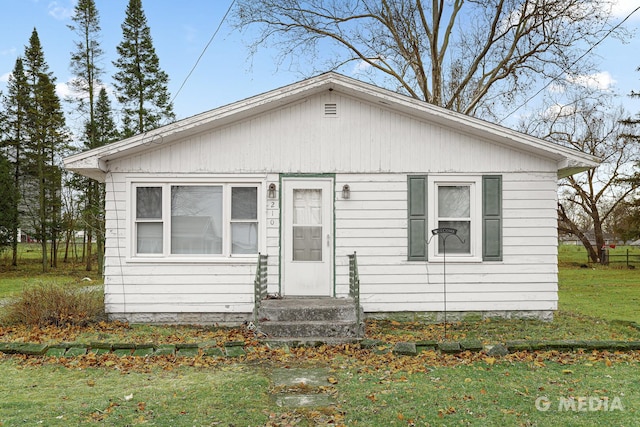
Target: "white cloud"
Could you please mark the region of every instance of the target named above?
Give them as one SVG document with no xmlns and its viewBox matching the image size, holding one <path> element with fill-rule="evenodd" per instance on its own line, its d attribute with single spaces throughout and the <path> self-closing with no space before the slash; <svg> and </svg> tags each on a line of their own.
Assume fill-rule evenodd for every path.
<svg viewBox="0 0 640 427">
<path fill-rule="evenodd" d="M 593 74 L 585 75 L 566 75 L 565 78 L 568 82 L 576 84 L 585 87 L 602 91 L 607 91 L 611 89 L 616 83 L 616 81 L 607 70 Z"/>
<path fill-rule="evenodd" d="M 12 73 L 11 72 L 7 72 L 7 73 L 0 75 L 0 82 L 6 83 L 7 81 L 8 83 L 9 77 L 10 77 Z"/>
<path fill-rule="evenodd" d="M 576 105 L 568 105 L 554 104 L 548 108 L 543 112 L 543 116 L 547 118 L 567 117 L 573 115 L 576 111 Z"/>
<path fill-rule="evenodd" d="M 64 5 L 57 1 L 51 1 L 48 5 L 49 15 L 58 20 L 65 20 L 73 16 L 75 5 L 75 0 L 67 1 L 67 6 Z"/>
<path fill-rule="evenodd" d="M 615 0 L 613 3 L 613 7 L 612 9 L 613 15 L 621 19 L 625 18 L 636 9 L 640 6 L 638 0 Z M 633 14 L 631 18 L 635 20 L 640 20 L 640 9 Z"/>
<path fill-rule="evenodd" d="M 56 94 L 62 99 L 66 99 L 71 97 L 75 97 L 75 94 L 71 87 L 70 87 L 68 83 L 64 82 L 65 83 L 57 83 L 56 86 Z"/>
</svg>

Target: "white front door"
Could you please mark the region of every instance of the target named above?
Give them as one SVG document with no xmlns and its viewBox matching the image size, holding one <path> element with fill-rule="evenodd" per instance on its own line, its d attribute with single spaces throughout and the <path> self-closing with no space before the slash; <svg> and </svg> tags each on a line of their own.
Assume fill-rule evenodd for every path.
<svg viewBox="0 0 640 427">
<path fill-rule="evenodd" d="M 282 292 L 284 296 L 332 296 L 333 240 L 333 180 L 329 178 L 284 178 L 282 182 L 283 204 L 282 254 L 283 258 Z"/>
</svg>

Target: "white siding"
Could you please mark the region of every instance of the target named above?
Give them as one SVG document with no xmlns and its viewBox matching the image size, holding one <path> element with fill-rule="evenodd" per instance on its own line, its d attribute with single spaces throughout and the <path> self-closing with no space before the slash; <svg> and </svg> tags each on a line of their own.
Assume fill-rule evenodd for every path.
<svg viewBox="0 0 640 427">
<path fill-rule="evenodd" d="M 149 143 L 148 151 L 108 163 L 106 214 L 107 238 L 105 264 L 105 283 L 107 310 L 112 313 L 204 312 L 247 313 L 253 309 L 253 280 L 255 272 L 255 259 L 238 262 L 140 262 L 131 258 L 126 240 L 129 234 L 127 179 L 145 174 L 163 177 L 170 183 L 172 177 L 193 174 L 204 177 L 226 174 L 261 174 L 265 189 L 273 181 L 279 188 L 279 173 L 334 173 L 336 177 L 335 220 L 336 257 L 335 262 L 336 292 L 339 296 L 348 294 L 348 253 L 357 252 L 361 283 L 361 300 L 365 311 L 441 311 L 443 307 L 442 263 L 407 262 L 407 173 L 427 174 L 440 173 L 502 174 L 503 178 L 503 261 L 487 263 L 458 263 L 451 261 L 447 264 L 447 309 L 451 311 L 496 310 L 554 310 L 557 303 L 556 162 L 472 137 L 455 129 L 449 129 L 334 92 L 312 97 L 219 129 L 204 132 L 167 146 Z M 280 221 L 279 202 L 267 199 L 261 251 L 268 253 L 269 292 L 279 290 Z M 324 102 L 337 102 L 338 118 L 322 118 Z M 351 200 L 344 200 L 339 196 L 344 183 L 351 186 Z"/>
<path fill-rule="evenodd" d="M 435 172 L 461 171 L 475 173 L 490 172 L 556 172 L 555 162 L 478 139 L 456 130 L 444 128 L 426 121 L 385 109 L 383 105 L 374 105 L 332 92 L 328 95 L 313 96 L 302 102 L 292 104 L 222 128 L 202 133 L 168 146 L 159 145 L 155 149 L 153 142 L 149 140 L 149 150 L 112 163 L 109 170 L 130 172 L 197 173 L 321 173 L 325 172 L 356 173 Z M 322 115 L 322 104 L 329 101 L 338 103 L 339 117 L 327 118 Z"/>
<path fill-rule="evenodd" d="M 356 250 L 361 282 L 361 301 L 365 310 L 371 312 L 398 311 L 443 311 L 443 263 L 407 261 L 407 197 L 406 174 L 339 175 L 336 189 L 347 183 L 351 186 L 351 200 L 336 200 L 336 271 L 337 293 L 348 294 L 348 265 L 346 255 Z M 511 173 L 503 175 L 503 214 L 504 256 L 502 262 L 464 263 L 449 259 L 447 265 L 447 311 L 536 310 L 553 310 L 557 308 L 557 242 L 555 200 L 556 188 L 554 173 L 542 174 Z"/>
</svg>

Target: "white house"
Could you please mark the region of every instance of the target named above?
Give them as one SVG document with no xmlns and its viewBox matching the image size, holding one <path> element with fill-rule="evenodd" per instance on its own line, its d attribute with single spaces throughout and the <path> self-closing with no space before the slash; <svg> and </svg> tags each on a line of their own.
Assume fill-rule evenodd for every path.
<svg viewBox="0 0 640 427">
<path fill-rule="evenodd" d="M 105 301 L 110 317 L 135 322 L 203 323 L 240 321 L 250 317 L 254 307 L 254 284 L 258 253 L 268 255 L 268 291 L 288 298 L 314 296 L 342 298 L 349 293 L 348 255 L 357 252 L 361 304 L 367 315 L 401 312 L 452 312 L 549 318 L 557 307 L 557 179 L 598 166 L 597 158 L 561 146 L 435 106 L 334 73 L 327 73 L 173 123 L 155 130 L 66 158 L 66 168 L 106 183 Z M 431 229 L 455 228 L 458 235 L 446 237 L 446 252 L 441 235 L 432 238 Z"/>
</svg>

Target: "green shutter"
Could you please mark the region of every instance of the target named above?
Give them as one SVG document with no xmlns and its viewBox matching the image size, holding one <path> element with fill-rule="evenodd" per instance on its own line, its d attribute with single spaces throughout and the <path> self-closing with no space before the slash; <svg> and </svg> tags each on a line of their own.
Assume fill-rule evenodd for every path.
<svg viewBox="0 0 640 427">
<path fill-rule="evenodd" d="M 427 248 L 426 244 L 427 228 L 427 176 L 408 176 L 408 260 L 413 261 L 425 261 L 427 258 Z"/>
<path fill-rule="evenodd" d="M 502 261 L 503 254 L 502 247 L 502 176 L 498 175 L 483 176 L 482 182 L 483 184 L 482 192 L 483 232 L 483 261 Z"/>
</svg>

